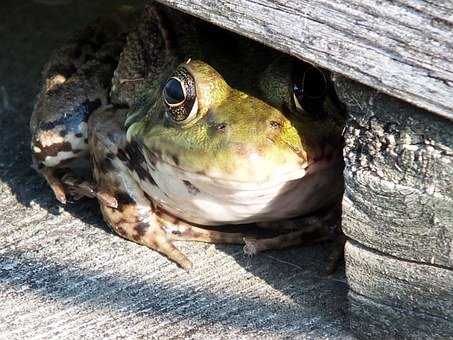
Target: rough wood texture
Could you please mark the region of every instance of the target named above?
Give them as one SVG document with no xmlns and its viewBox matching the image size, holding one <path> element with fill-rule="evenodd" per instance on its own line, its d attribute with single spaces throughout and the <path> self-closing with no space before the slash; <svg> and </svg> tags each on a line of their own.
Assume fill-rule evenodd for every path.
<svg viewBox="0 0 453 340">
<path fill-rule="evenodd" d="M 405 259 L 453 268 L 453 123 L 407 104 L 399 100 L 373 90 L 343 77 L 336 77 L 335 82 L 339 97 L 349 106 L 349 116 L 345 133 L 346 144 L 344 152 L 346 167 L 344 172 L 346 187 L 344 199 L 344 230 L 348 236 L 371 248 Z"/>
<path fill-rule="evenodd" d="M 425 339 L 451 339 L 452 335 L 452 322 L 448 320 L 436 318 L 429 315 L 406 310 L 377 303 L 360 295 L 350 292 L 349 297 L 351 312 L 355 317 L 351 319 L 350 325 L 352 330 L 361 338 L 374 339 L 412 339 L 416 340 Z"/>
<path fill-rule="evenodd" d="M 431 1 L 427 0 L 404 0 L 392 1 L 370 0 L 365 1 L 351 0 L 220 0 L 158 0 L 161 2 L 262 42 L 266 44 L 347 76 L 370 86 L 446 117 L 453 118 L 453 2 L 448 0 Z"/>
<path fill-rule="evenodd" d="M 453 271 L 428 265 L 404 261 L 368 250 L 355 243 L 348 242 L 346 246 L 346 253 L 347 275 L 350 286 L 349 298 L 351 303 L 352 316 L 351 325 L 356 334 L 371 338 L 396 337 L 419 339 L 424 338 L 453 338 Z"/>
<path fill-rule="evenodd" d="M 336 75 L 333 80 L 338 94 L 349 110 L 345 133 L 345 193 L 343 203 L 343 230 L 352 241 L 347 244 L 345 251 L 348 281 L 350 285 L 351 325 L 356 334 L 365 338 L 453 338 L 453 128 L 452 122 L 341 76 Z"/>
</svg>

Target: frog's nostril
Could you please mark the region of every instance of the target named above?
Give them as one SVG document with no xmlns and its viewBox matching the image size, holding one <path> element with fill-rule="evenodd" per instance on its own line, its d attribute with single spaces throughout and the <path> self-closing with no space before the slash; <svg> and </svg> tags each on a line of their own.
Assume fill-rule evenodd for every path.
<svg viewBox="0 0 453 340">
<path fill-rule="evenodd" d="M 215 126 L 216 131 L 221 133 L 225 132 L 227 125 L 226 123 L 220 123 Z"/>
<path fill-rule="evenodd" d="M 278 129 L 282 127 L 282 124 L 281 123 L 277 121 L 271 120 L 269 123 L 270 127 L 273 129 Z"/>
</svg>

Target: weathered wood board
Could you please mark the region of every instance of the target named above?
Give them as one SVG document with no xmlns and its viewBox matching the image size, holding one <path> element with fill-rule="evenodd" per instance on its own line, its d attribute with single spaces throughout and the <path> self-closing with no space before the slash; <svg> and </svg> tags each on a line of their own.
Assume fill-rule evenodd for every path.
<svg viewBox="0 0 453 340">
<path fill-rule="evenodd" d="M 346 167 L 344 172 L 346 187 L 344 198 L 344 231 L 350 237 L 369 247 L 403 259 L 453 268 L 453 123 L 407 104 L 399 100 L 378 92 L 343 77 L 336 77 L 335 82 L 339 97 L 349 106 L 349 116 L 345 132 L 346 143 L 344 152 Z"/>
<path fill-rule="evenodd" d="M 355 316 L 350 322 L 351 328 L 360 338 L 375 339 L 412 339 L 414 340 L 427 339 L 431 340 L 436 339 L 451 339 L 453 333 L 451 320 L 435 317 L 424 313 L 420 313 L 378 303 L 372 300 L 351 291 L 348 295 L 350 304 L 351 313 Z"/>
<path fill-rule="evenodd" d="M 355 333 L 364 338 L 453 338 L 453 122 L 437 116 L 351 80 L 337 75 L 334 82 L 339 97 L 348 107 L 348 117 L 345 130 L 345 193 L 343 203 L 343 230 L 351 240 L 345 248 L 346 270 L 350 289 L 349 298 L 351 305 L 351 325 Z"/>
<path fill-rule="evenodd" d="M 349 297 L 353 316 L 351 324 L 354 331 L 359 334 L 365 334 L 368 338 L 398 337 L 418 339 L 423 338 L 442 338 L 453 337 L 453 271 L 448 269 L 435 267 L 430 265 L 404 261 L 371 251 L 355 243 L 347 242 L 346 249 L 347 278 L 350 285 Z"/>
<path fill-rule="evenodd" d="M 392 1 L 370 0 L 228 0 L 157 0 L 160 2 L 194 15 L 283 51 L 344 75 L 382 91 L 453 120 L 453 2 L 449 0 L 432 1 L 428 0 L 404 0 Z"/>
</svg>

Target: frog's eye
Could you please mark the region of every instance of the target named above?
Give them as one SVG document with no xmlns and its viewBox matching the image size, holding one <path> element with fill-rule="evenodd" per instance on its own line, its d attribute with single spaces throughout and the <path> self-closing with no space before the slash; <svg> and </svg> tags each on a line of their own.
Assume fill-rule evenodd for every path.
<svg viewBox="0 0 453 340">
<path fill-rule="evenodd" d="M 190 121 L 196 114 L 198 110 L 198 104 L 196 96 L 196 90 L 195 81 L 191 74 L 184 67 L 180 67 L 174 76 L 168 79 L 162 91 L 162 96 L 167 108 L 167 114 L 169 118 L 175 122 L 180 123 Z"/>
<path fill-rule="evenodd" d="M 173 106 L 182 104 L 184 102 L 186 95 L 185 90 L 180 80 L 176 78 L 172 77 L 167 82 L 163 90 L 163 96 L 165 101 L 168 106 Z"/>
<path fill-rule="evenodd" d="M 312 66 L 308 66 L 304 70 L 296 72 L 293 81 L 293 96 L 294 104 L 298 110 L 308 112 L 315 114 L 319 114 L 322 109 L 323 102 L 328 90 L 328 83 L 325 74 L 319 69 Z"/>
</svg>

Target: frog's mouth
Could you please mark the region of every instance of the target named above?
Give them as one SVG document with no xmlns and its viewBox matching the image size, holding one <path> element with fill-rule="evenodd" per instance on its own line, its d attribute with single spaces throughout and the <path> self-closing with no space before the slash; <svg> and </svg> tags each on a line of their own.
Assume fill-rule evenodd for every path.
<svg viewBox="0 0 453 340">
<path fill-rule="evenodd" d="M 206 182 L 213 182 L 222 187 L 234 187 L 238 189 L 249 190 L 255 190 L 259 187 L 264 188 L 278 186 L 284 183 L 300 179 L 326 170 L 330 168 L 336 168 L 343 162 L 341 149 L 335 151 L 331 148 L 323 150 L 320 154 L 315 157 L 307 157 L 305 153 L 290 147 L 290 150 L 295 153 L 299 160 L 297 163 L 293 163 L 289 166 L 276 167 L 275 170 L 269 172 L 269 176 L 265 176 L 261 178 L 251 176 L 245 179 L 232 177 L 231 175 L 227 176 L 220 172 L 215 173 L 204 170 L 195 170 L 182 166 L 175 157 L 171 157 L 163 156 L 161 152 L 150 149 L 146 147 L 142 147 L 142 152 L 146 160 L 149 172 L 151 176 L 169 176 L 176 179 L 181 179 L 188 178 L 199 181 Z"/>
<path fill-rule="evenodd" d="M 334 148 L 333 149 L 331 145 L 327 145 L 322 148 L 318 154 L 312 155 L 310 157 L 304 152 L 298 149 L 294 148 L 291 144 L 284 142 L 288 149 L 292 151 L 301 161 L 302 167 L 305 171 L 305 175 L 309 175 L 326 169 L 336 165 L 339 163 L 343 164 L 342 151 L 342 147 Z"/>
</svg>

